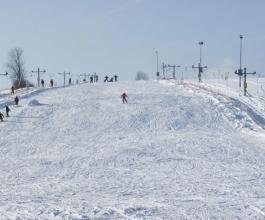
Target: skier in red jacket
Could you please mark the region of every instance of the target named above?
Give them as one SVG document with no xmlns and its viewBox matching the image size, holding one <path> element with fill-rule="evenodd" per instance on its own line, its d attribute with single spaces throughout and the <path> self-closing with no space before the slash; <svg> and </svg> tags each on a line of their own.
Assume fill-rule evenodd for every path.
<svg viewBox="0 0 265 220">
<path fill-rule="evenodd" d="M 121 96 L 123 104 L 126 103 L 127 103 L 127 99 L 125 98 L 128 98 L 127 94 L 124 92 Z"/>
</svg>

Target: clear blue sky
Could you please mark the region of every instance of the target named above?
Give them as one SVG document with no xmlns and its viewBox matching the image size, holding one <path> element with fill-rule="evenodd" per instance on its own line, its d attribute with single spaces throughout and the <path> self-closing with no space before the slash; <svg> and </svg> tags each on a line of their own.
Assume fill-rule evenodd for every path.
<svg viewBox="0 0 265 220">
<path fill-rule="evenodd" d="M 187 75 L 196 73 L 189 68 L 193 64 L 197 64 L 199 51 L 198 41 L 204 41 L 203 56 L 203 63 L 209 66 L 208 72 L 219 70 L 223 72 L 228 71 L 232 72 L 239 66 L 239 35 L 244 34 L 243 51 L 243 66 L 247 66 L 249 70 L 263 74 L 265 65 L 264 59 L 265 55 L 265 0 L 259 0 L 134 0 L 0 0 L 0 71 L 4 74 L 8 51 L 12 48 L 18 46 L 24 49 L 24 56 L 28 71 L 34 70 L 38 67 L 45 68 L 48 72 L 45 78 L 54 77 L 52 73 L 71 71 L 75 80 L 79 74 L 86 72 L 91 73 L 96 72 L 101 75 L 116 73 L 124 80 L 133 79 L 138 69 L 147 72 L 151 77 L 155 77 L 156 67 L 156 59 L 155 50 L 159 51 L 160 60 L 170 64 L 178 64 L 189 67 Z M 0 77 L 0 87 L 6 86 L 9 80 Z"/>
</svg>

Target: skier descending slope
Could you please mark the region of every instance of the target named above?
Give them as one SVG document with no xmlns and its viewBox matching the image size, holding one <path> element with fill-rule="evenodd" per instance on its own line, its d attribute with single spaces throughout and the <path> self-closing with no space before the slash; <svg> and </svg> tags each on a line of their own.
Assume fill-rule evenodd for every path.
<svg viewBox="0 0 265 220">
<path fill-rule="evenodd" d="M 128 103 L 126 98 L 128 98 L 127 94 L 124 92 L 121 96 L 123 104 L 126 103 Z"/>
</svg>

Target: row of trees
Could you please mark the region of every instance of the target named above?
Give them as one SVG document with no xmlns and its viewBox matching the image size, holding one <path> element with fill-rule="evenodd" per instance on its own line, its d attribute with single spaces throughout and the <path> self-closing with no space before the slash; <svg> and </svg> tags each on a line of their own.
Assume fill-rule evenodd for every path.
<svg viewBox="0 0 265 220">
<path fill-rule="evenodd" d="M 12 83 L 15 88 L 15 89 L 22 88 L 29 86 L 32 86 L 32 82 L 31 84 L 27 79 L 26 76 L 27 70 L 26 72 L 25 64 L 23 56 L 23 49 L 18 47 L 11 49 L 8 55 L 8 60 L 6 64 L 7 69 L 11 77 Z M 144 72 L 142 71 L 138 71 L 135 78 L 137 80 L 147 80 L 149 79 L 148 75 Z"/>
<path fill-rule="evenodd" d="M 146 73 L 142 71 L 138 71 L 136 75 L 135 80 L 149 80 L 149 78 L 147 74 L 148 73 Z"/>
</svg>

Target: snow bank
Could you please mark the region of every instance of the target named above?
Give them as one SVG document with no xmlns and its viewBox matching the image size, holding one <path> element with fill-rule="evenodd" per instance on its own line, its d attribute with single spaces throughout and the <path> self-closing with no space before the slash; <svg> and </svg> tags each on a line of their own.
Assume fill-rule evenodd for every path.
<svg viewBox="0 0 265 220">
<path fill-rule="evenodd" d="M 39 101 L 35 99 L 31 100 L 28 105 L 29 106 L 40 106 L 44 104 L 39 103 Z"/>
</svg>

